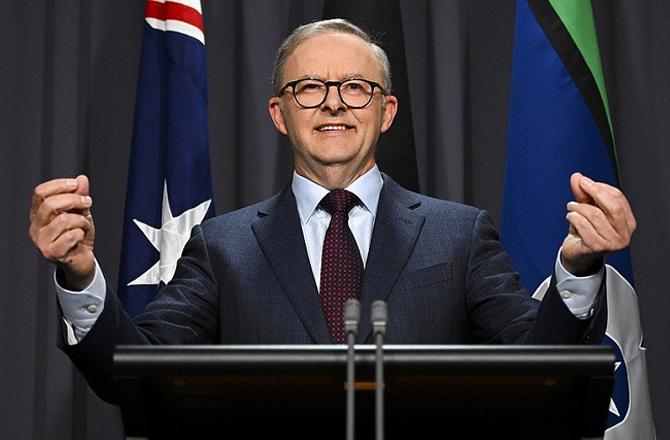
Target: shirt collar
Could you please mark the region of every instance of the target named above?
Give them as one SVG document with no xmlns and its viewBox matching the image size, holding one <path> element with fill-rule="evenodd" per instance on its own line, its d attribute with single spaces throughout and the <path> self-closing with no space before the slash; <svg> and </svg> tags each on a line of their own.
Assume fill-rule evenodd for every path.
<svg viewBox="0 0 670 440">
<path fill-rule="evenodd" d="M 295 196 L 300 219 L 302 224 L 306 224 L 317 209 L 318 205 L 325 195 L 328 194 L 329 190 L 298 174 L 294 170 L 292 182 L 292 190 Z M 355 194 L 361 201 L 366 209 L 370 211 L 373 215 L 376 215 L 380 192 L 384 181 L 376 164 L 372 169 L 359 177 L 345 189 Z"/>
</svg>

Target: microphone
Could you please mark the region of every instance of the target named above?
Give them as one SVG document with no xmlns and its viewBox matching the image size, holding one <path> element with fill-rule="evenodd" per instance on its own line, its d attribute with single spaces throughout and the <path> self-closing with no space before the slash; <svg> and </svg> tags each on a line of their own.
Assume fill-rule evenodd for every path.
<svg viewBox="0 0 670 440">
<path fill-rule="evenodd" d="M 372 303 L 371 312 L 371 319 L 376 346 L 375 359 L 375 406 L 376 440 L 384 440 L 384 390 L 383 367 L 383 342 L 386 330 L 386 326 L 388 318 L 388 313 L 387 304 L 382 300 L 378 300 Z"/>
<path fill-rule="evenodd" d="M 355 367 L 354 363 L 355 359 L 354 347 L 355 341 L 358 331 L 358 326 L 360 319 L 360 302 L 353 298 L 346 301 L 344 311 L 344 327 L 347 339 L 348 350 L 347 351 L 347 377 L 346 430 L 346 440 L 354 440 L 355 414 L 355 404 L 354 400 L 355 394 Z"/>
</svg>

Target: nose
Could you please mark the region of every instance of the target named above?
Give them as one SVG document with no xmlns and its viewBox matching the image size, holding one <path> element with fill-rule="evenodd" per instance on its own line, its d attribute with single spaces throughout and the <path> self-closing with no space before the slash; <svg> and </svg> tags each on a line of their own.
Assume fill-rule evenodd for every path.
<svg viewBox="0 0 670 440">
<path fill-rule="evenodd" d="M 321 106 L 321 110 L 328 111 L 332 113 L 336 113 L 347 108 L 340 98 L 339 93 L 339 84 L 327 84 L 326 97 L 324 101 Z"/>
</svg>

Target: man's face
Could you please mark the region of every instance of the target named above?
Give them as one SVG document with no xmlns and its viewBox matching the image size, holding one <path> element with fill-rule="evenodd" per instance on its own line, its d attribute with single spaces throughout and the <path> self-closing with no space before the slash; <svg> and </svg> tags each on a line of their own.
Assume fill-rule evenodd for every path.
<svg viewBox="0 0 670 440">
<path fill-rule="evenodd" d="M 374 150 L 379 134 L 389 130 L 397 109 L 397 99 L 392 96 L 385 96 L 375 87 L 373 99 L 366 107 L 358 109 L 349 108 L 340 100 L 336 87 L 330 87 L 325 102 L 319 107 L 307 109 L 297 105 L 290 86 L 282 96 L 271 98 L 268 105 L 273 121 L 280 132 L 288 136 L 294 151 L 295 168 L 298 173 L 318 183 L 322 183 L 324 175 L 332 174 L 332 170 L 345 175 L 352 180 L 369 170 L 374 164 Z M 314 36 L 298 45 L 288 58 L 281 79 L 281 84 L 307 77 L 327 81 L 332 80 L 341 81 L 353 78 L 361 78 L 371 80 L 383 85 L 383 78 L 380 66 L 369 45 L 354 35 L 334 33 Z"/>
</svg>

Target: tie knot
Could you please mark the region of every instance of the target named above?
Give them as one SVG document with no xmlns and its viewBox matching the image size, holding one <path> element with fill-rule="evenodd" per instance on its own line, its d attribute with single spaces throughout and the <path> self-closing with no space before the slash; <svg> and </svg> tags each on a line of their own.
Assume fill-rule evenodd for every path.
<svg viewBox="0 0 670 440">
<path fill-rule="evenodd" d="M 330 214 L 333 215 L 338 212 L 348 213 L 359 201 L 358 197 L 354 194 L 346 190 L 338 189 L 330 192 L 320 201 L 320 206 Z"/>
</svg>

